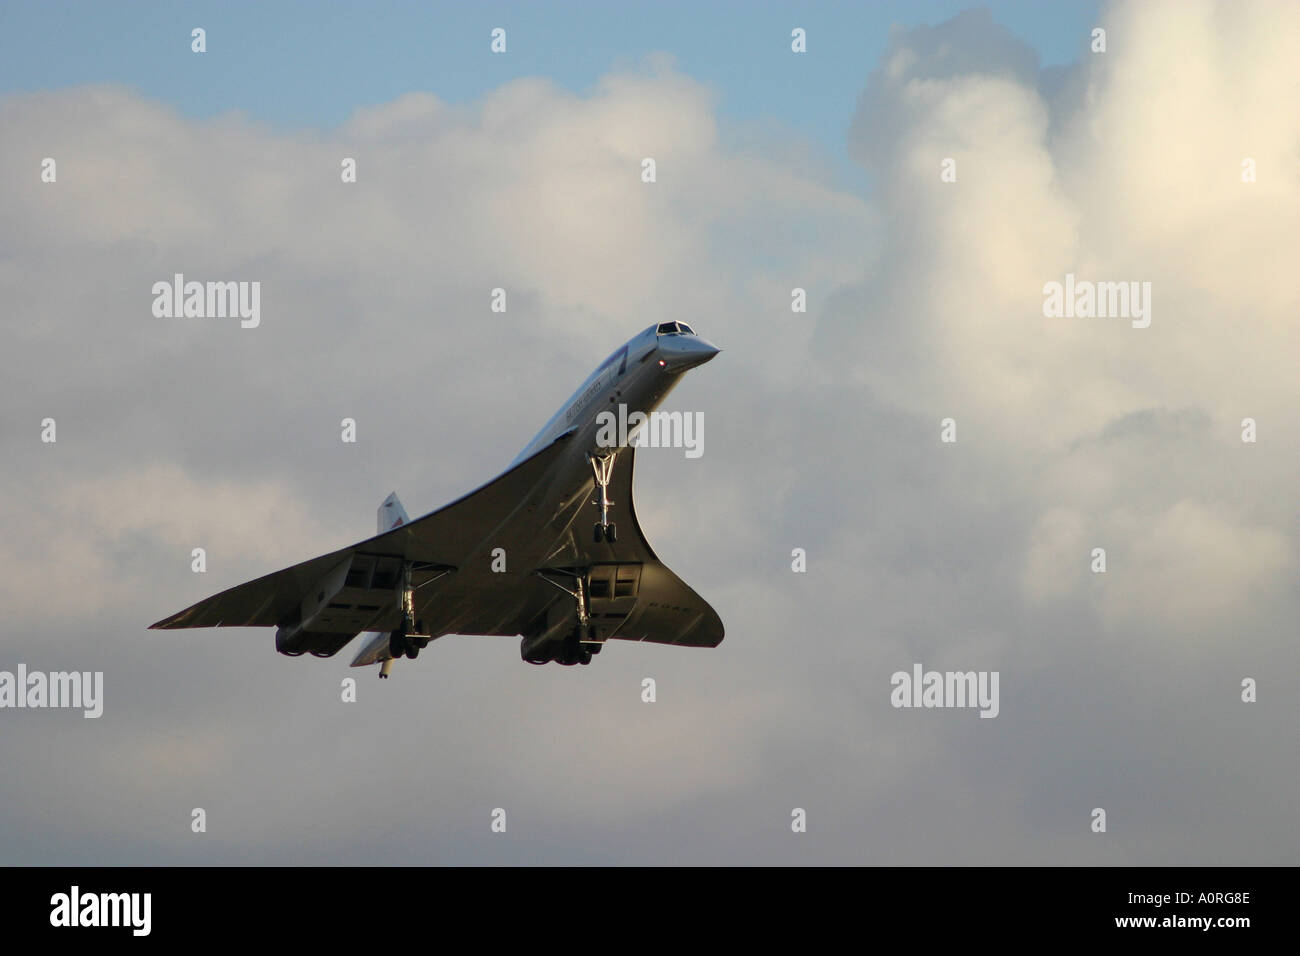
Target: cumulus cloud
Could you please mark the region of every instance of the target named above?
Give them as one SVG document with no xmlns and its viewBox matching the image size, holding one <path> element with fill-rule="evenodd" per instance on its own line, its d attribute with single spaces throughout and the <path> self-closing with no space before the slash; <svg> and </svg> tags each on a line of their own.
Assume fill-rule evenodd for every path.
<svg viewBox="0 0 1300 956">
<path fill-rule="evenodd" d="M 1220 474 L 1226 457 L 1256 491 L 1218 516 L 1268 553 L 1263 564 L 1294 574 L 1293 559 L 1253 536 L 1250 527 L 1278 519 L 1276 450 L 1265 465 L 1239 437 L 1243 417 L 1262 417 L 1287 434 L 1298 425 L 1287 364 L 1297 350 L 1296 295 L 1281 260 L 1297 251 L 1293 224 L 1300 209 L 1300 166 L 1284 160 L 1300 141 L 1300 123 L 1282 91 L 1296 83 L 1296 67 L 1283 52 L 1300 36 L 1300 19 L 1285 4 L 1248 6 L 1134 4 L 1112 7 L 1102 19 L 1110 43 L 1105 54 L 1087 54 L 1067 81 L 1043 82 L 1032 51 L 1005 34 L 985 10 L 896 36 L 860 100 L 849 142 L 875 175 L 890 242 L 861 285 L 844 292 L 818 323 L 820 353 L 839 376 L 928 421 L 954 415 L 994 474 L 1038 513 L 1026 546 L 1030 591 L 1041 595 L 1061 589 L 1060 542 L 1081 546 L 1080 527 L 1124 507 L 1143 515 L 1117 534 L 1133 543 L 1147 529 L 1179 524 L 1178 509 L 1189 507 L 1171 485 L 1184 481 L 1222 497 L 1234 491 Z M 1151 282 L 1153 326 L 1139 330 L 1120 318 L 1045 318 L 1043 286 L 1071 274 L 1089 280 Z M 1267 184 L 1242 182 L 1242 159 L 1266 157 Z M 956 162 L 957 181 L 942 182 L 939 168 L 947 157 Z M 1137 444 L 1117 430 L 1126 424 L 1141 431 Z M 1154 586 L 1146 590 L 1163 602 L 1168 589 Z"/>
</svg>

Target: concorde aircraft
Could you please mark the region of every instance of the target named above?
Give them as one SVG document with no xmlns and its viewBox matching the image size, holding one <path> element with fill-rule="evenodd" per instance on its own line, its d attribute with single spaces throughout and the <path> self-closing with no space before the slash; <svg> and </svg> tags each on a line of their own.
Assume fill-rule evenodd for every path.
<svg viewBox="0 0 1300 956">
<path fill-rule="evenodd" d="M 522 636 L 521 657 L 529 663 L 588 664 L 609 639 L 714 648 L 724 639 L 723 624 L 713 608 L 655 557 L 637 522 L 631 494 L 635 440 L 621 445 L 609 441 L 608 414 L 624 404 L 627 419 L 654 411 L 685 372 L 712 359 L 720 351 L 683 322 L 666 322 L 648 328 L 617 349 L 588 378 L 500 476 L 449 505 L 411 522 L 394 494 L 379 509 L 379 535 L 223 591 L 150 626 L 157 629 L 212 627 L 276 627 L 275 646 L 282 655 L 331 657 L 362 632 L 371 632 L 352 665 L 380 664 L 380 677 L 387 677 L 396 658 L 414 659 L 430 641 L 448 634 Z"/>
</svg>

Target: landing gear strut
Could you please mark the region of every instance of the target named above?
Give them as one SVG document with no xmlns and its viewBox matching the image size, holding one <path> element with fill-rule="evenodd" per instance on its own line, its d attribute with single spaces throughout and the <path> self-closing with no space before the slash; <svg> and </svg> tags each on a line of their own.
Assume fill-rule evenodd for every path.
<svg viewBox="0 0 1300 956">
<path fill-rule="evenodd" d="M 544 657 L 532 658 L 526 650 L 524 659 L 532 663 L 545 663 L 552 660 L 564 665 L 589 664 L 599 645 L 594 650 L 587 641 L 591 634 L 591 620 L 585 572 L 567 572 L 540 570 L 537 574 L 551 584 L 573 597 L 575 602 L 576 625 L 563 639 L 559 652 L 551 651 Z M 572 590 L 560 582 L 556 577 L 567 577 L 572 579 L 574 586 Z"/>
<path fill-rule="evenodd" d="M 593 539 L 597 544 L 603 540 L 613 544 L 617 539 L 616 525 L 609 521 L 609 510 L 613 502 L 608 499 L 608 488 L 612 478 L 615 455 L 612 453 L 604 455 L 587 455 L 591 466 L 598 496 L 593 503 L 600 507 L 600 517 L 593 530 Z"/>
<path fill-rule="evenodd" d="M 414 615 L 414 589 L 411 584 L 411 564 L 403 563 L 401 574 L 402 612 L 402 624 L 389 634 L 389 652 L 392 658 L 400 658 L 404 655 L 411 659 L 417 658 L 419 651 L 428 645 L 428 637 L 418 633 L 421 629 Z M 381 677 L 387 676 L 384 672 Z"/>
</svg>

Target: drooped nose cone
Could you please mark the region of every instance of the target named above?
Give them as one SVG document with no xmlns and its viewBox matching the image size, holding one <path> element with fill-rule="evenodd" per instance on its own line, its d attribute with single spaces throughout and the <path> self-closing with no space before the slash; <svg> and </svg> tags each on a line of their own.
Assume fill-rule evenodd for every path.
<svg viewBox="0 0 1300 956">
<path fill-rule="evenodd" d="M 658 342 L 659 356 L 665 369 L 672 372 L 683 372 L 708 362 L 721 351 L 705 339 L 692 335 L 673 335 L 660 337 Z"/>
</svg>

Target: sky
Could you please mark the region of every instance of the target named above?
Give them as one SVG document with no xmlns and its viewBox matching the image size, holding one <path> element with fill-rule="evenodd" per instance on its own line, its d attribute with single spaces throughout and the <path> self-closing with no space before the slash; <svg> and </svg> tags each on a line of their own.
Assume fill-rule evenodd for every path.
<svg viewBox="0 0 1300 956">
<path fill-rule="evenodd" d="M 511 80 L 540 76 L 573 93 L 589 92 L 609 71 L 633 65 L 650 53 L 666 53 L 716 97 L 716 113 L 736 125 L 733 135 L 743 135 L 745 124 L 776 124 L 822 146 L 841 177 L 861 183 L 861 174 L 843 150 L 845 122 L 864 79 L 864 69 L 885 51 L 892 28 L 939 22 L 969 6 L 958 2 L 923 0 L 911 3 L 486 3 L 244 3 L 4 4 L 0 17 L 0 92 L 29 92 L 105 83 L 125 84 L 194 118 L 235 111 L 283 130 L 338 128 L 358 108 L 386 103 L 412 91 L 429 91 L 448 103 L 470 103 Z M 1009 30 L 1034 46 L 1045 65 L 1068 64 L 1086 48 L 1099 4 L 1014 2 L 995 7 Z M 807 57 L 789 57 L 789 33 L 796 23 L 816 39 Z M 210 37 L 206 56 L 192 56 L 189 42 L 171 42 L 202 25 Z M 491 54 L 491 30 L 507 29 L 507 55 Z"/>
<path fill-rule="evenodd" d="M 1297 673 L 1298 296 L 1290 279 L 1300 248 L 1300 8 L 1284 3 L 1037 4 L 594 5 L 18 5 L 0 5 L 0 286 L 6 347 L 0 351 L 0 669 L 103 671 L 104 712 L 0 709 L 0 864 L 1282 864 L 1297 858 Z M 494 477 L 608 352 L 651 322 L 686 320 L 724 352 L 681 383 L 666 406 L 705 417 L 704 454 L 649 448 L 637 453 L 636 513 L 656 554 L 720 612 L 728 637 L 716 650 L 612 644 L 589 668 L 526 667 L 514 639 L 444 636 L 382 683 L 346 662 L 277 656 L 269 630 L 147 631 L 148 624 L 224 588 L 370 536 L 377 505 L 393 489 L 417 517 Z M 155 316 L 152 286 L 174 276 L 261 283 L 261 322 Z M 922 669 L 999 674 L 999 710 L 894 707 L 892 676 Z M 1131 315 L 1051 314 L 1049 287 L 1134 282 Z M 506 29 L 507 52 L 490 52 L 492 28 Z M 194 26 L 206 29 L 207 52 L 190 51 Z"/>
</svg>

